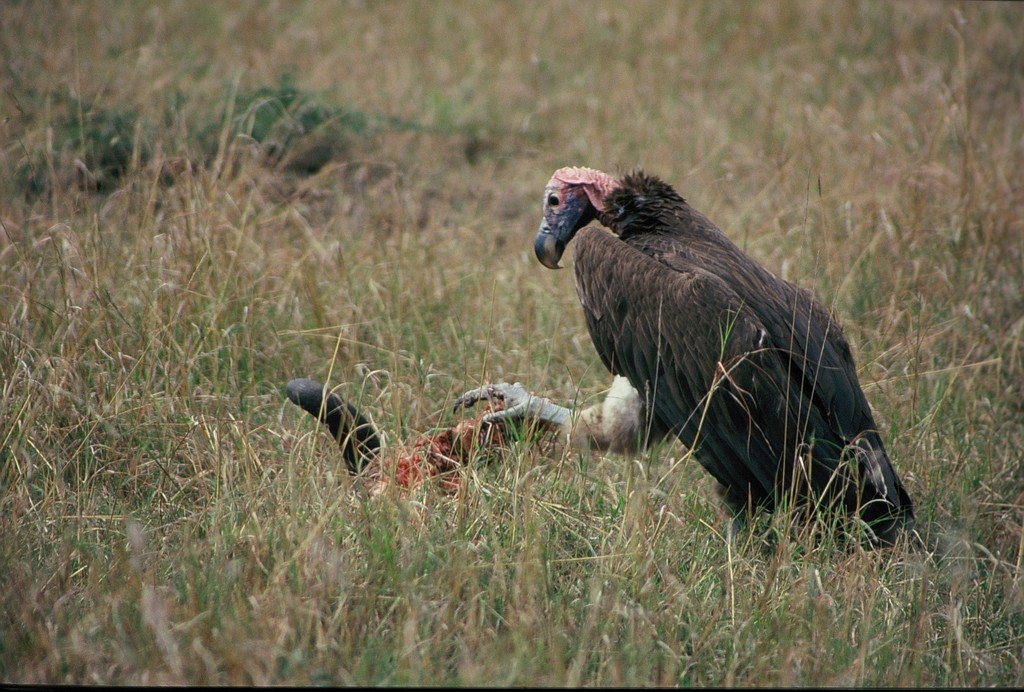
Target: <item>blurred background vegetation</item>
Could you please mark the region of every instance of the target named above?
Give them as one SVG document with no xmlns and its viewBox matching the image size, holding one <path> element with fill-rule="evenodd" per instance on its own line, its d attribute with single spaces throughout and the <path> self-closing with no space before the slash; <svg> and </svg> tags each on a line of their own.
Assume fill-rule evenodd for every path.
<svg viewBox="0 0 1024 692">
<path fill-rule="evenodd" d="M 1024 651 L 1024 473 L 1024 9 L 1015 3 L 721 2 L 278 2 L 186 2 L 5 2 L 0 8 L 0 562 L 7 584 L 0 601 L 0 680 L 26 683 L 652 685 L 1021 685 Z M 353 487 L 336 447 L 284 398 L 283 383 L 299 375 L 324 381 L 371 414 L 395 443 L 452 421 L 452 398 L 485 381 L 516 380 L 567 405 L 594 401 L 609 381 L 590 344 L 569 271 L 548 273 L 531 256 L 543 184 L 562 165 L 588 165 L 616 173 L 638 165 L 666 179 L 771 271 L 813 289 L 840 314 L 893 457 L 928 531 L 945 546 L 942 557 L 841 551 L 779 532 L 774 549 L 763 548 L 757 533 L 730 547 L 707 476 L 675 446 L 634 458 L 569 453 L 547 460 L 525 445 L 507 465 L 469 468 L 457 497 L 431 490 L 370 500 Z"/>
</svg>

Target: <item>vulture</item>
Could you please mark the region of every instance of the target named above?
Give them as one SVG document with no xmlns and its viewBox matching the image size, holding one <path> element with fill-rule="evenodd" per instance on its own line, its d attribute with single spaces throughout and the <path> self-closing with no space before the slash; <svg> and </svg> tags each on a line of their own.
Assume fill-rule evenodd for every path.
<svg viewBox="0 0 1024 692">
<path fill-rule="evenodd" d="M 739 520 L 755 511 L 772 511 L 785 501 L 809 511 L 830 507 L 860 521 L 869 547 L 890 546 L 916 526 L 912 503 L 890 460 L 859 382 L 851 349 L 836 319 L 810 291 L 777 277 L 755 261 L 664 181 L 639 169 L 618 177 L 581 166 L 558 169 L 545 188 L 542 221 L 534 243 L 536 257 L 547 268 L 556 269 L 569 242 L 574 242 L 574 278 L 591 339 L 604 366 L 616 376 L 626 378 L 639 395 L 645 444 L 670 435 L 679 439 L 720 485 L 724 500 Z M 595 220 L 612 232 L 588 225 Z"/>
</svg>

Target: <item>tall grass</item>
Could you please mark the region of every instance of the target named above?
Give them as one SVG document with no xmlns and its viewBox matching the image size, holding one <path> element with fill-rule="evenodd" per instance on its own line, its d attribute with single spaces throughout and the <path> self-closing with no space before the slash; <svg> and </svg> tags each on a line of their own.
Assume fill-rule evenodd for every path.
<svg viewBox="0 0 1024 692">
<path fill-rule="evenodd" d="M 0 572 L 0 680 L 26 683 L 652 685 L 1022 685 L 1024 453 L 1024 10 L 1001 3 L 322 3 L 53 3 L 5 3 L 0 24 Z M 574 406 L 595 400 L 609 381 L 590 345 L 569 272 L 548 273 L 531 258 L 541 189 L 553 169 L 570 163 L 617 170 L 639 165 L 665 178 L 771 270 L 814 289 L 841 315 L 890 451 L 940 556 L 839 550 L 826 524 L 815 537 L 791 529 L 786 514 L 766 518 L 731 544 L 707 475 L 675 445 L 630 458 L 567 452 L 549 459 L 525 444 L 504 464 L 470 467 L 455 497 L 431 489 L 370 499 L 353 487 L 337 447 L 284 397 L 283 384 L 298 375 L 332 383 L 397 442 L 452 421 L 451 400 L 480 382 L 510 380 Z"/>
</svg>

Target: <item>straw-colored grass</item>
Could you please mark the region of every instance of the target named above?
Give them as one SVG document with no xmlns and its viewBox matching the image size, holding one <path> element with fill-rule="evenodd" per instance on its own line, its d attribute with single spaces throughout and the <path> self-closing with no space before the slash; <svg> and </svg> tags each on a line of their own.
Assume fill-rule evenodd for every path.
<svg viewBox="0 0 1024 692">
<path fill-rule="evenodd" d="M 721 685 L 1020 686 L 1024 681 L 1024 473 L 1024 6 L 995 3 L 674 2 L 186 3 L 6 2 L 0 10 L 0 569 L 0 681 L 21 683 L 138 684 Z M 618 171 L 638 165 L 665 178 L 772 271 L 812 288 L 841 315 L 891 455 L 941 556 L 849 550 L 787 530 L 785 515 L 766 520 L 730 545 L 708 475 L 671 444 L 633 458 L 567 453 L 550 460 L 525 444 L 504 465 L 471 467 L 457 497 L 432 489 L 371 499 L 354 489 L 337 447 L 284 396 L 283 384 L 297 375 L 327 381 L 372 416 L 394 442 L 453 421 L 452 398 L 484 381 L 516 381 L 571 406 L 596 400 L 609 381 L 587 336 L 570 271 L 548 272 L 531 255 L 543 187 L 553 169 L 570 163 Z"/>
</svg>

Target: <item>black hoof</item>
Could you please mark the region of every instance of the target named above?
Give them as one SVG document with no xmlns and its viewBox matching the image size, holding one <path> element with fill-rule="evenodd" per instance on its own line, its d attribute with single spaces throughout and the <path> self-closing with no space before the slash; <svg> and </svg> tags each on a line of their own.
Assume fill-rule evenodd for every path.
<svg viewBox="0 0 1024 692">
<path fill-rule="evenodd" d="M 350 472 L 357 473 L 369 462 L 377 457 L 380 447 L 380 439 L 374 426 L 353 406 L 334 393 L 326 390 L 323 384 L 304 378 L 296 378 L 287 383 L 287 395 L 290 400 L 321 422 L 327 425 L 331 434 L 338 443 Z"/>
</svg>

